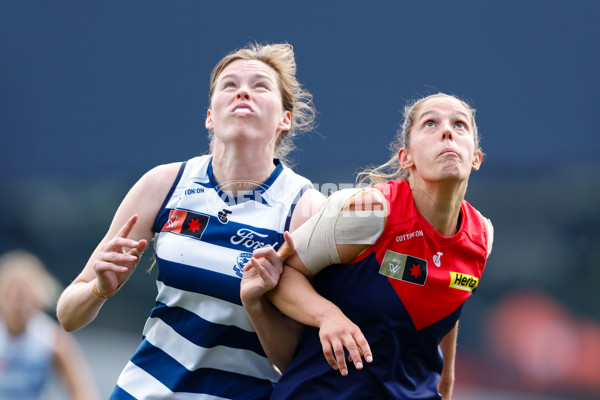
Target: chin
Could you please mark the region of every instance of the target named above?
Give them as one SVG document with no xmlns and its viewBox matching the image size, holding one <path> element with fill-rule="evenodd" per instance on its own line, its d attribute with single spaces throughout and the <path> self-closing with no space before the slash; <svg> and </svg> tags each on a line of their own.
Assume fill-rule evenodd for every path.
<svg viewBox="0 0 600 400">
<path fill-rule="evenodd" d="M 440 172 L 441 177 L 447 179 L 464 180 L 468 180 L 470 175 L 471 169 L 467 169 L 461 165 L 457 165 L 455 162 L 451 164 L 446 164 Z"/>
<path fill-rule="evenodd" d="M 469 173 L 465 174 L 464 172 L 460 171 L 446 171 L 439 176 L 439 181 L 442 181 L 448 183 L 460 183 L 468 181 L 470 175 Z"/>
</svg>

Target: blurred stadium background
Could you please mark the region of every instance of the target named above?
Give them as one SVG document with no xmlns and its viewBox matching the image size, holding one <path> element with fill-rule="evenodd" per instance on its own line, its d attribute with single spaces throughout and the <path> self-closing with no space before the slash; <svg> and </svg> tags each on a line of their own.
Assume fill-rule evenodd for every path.
<svg viewBox="0 0 600 400">
<path fill-rule="evenodd" d="M 496 224 L 495 247 L 478 291 L 467 304 L 460 324 L 456 400 L 489 399 L 600 399 L 600 257 L 600 203 L 598 111 L 600 107 L 600 3 L 592 0 L 466 1 L 370 1 L 238 2 L 78 1 L 54 2 L 5 0 L 0 3 L 0 204 L 0 252 L 22 247 L 36 253 L 65 285 L 76 276 L 108 227 L 114 211 L 130 186 L 146 171 L 157 164 L 187 159 L 207 151 L 204 117 L 208 104 L 208 77 L 213 66 L 224 54 L 249 42 L 290 42 L 296 49 L 299 80 L 314 94 L 319 124 L 315 132 L 304 134 L 297 142 L 296 169 L 323 188 L 351 184 L 360 167 L 385 161 L 406 100 L 437 91 L 451 92 L 471 101 L 478 110 L 477 119 L 487 157 L 481 170 L 472 176 L 467 199 Z M 95 322 L 76 334 L 105 398 L 111 390 L 120 371 L 135 348 L 155 294 L 154 276 L 143 271 L 152 262 L 146 254 L 138 271 L 118 296 L 108 302 Z"/>
</svg>

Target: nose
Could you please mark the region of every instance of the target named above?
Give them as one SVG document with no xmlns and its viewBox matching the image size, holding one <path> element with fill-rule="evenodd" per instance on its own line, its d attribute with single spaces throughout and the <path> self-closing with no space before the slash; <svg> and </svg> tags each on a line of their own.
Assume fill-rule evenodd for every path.
<svg viewBox="0 0 600 400">
<path fill-rule="evenodd" d="M 240 86 L 240 87 L 237 93 L 236 98 L 239 100 L 248 100 L 250 99 L 250 95 L 249 92 L 245 86 Z"/>
<path fill-rule="evenodd" d="M 442 140 L 453 140 L 453 133 L 451 127 L 447 124 L 445 124 L 442 128 Z"/>
</svg>

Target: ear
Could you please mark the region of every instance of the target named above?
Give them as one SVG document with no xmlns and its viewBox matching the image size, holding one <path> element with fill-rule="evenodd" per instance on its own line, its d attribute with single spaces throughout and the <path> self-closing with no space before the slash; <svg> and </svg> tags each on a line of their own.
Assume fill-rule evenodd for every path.
<svg viewBox="0 0 600 400">
<path fill-rule="evenodd" d="M 472 169 L 476 171 L 479 170 L 480 167 L 482 162 L 482 154 L 481 150 L 476 150 L 474 156 L 472 163 Z"/>
<path fill-rule="evenodd" d="M 283 115 L 277 129 L 278 133 L 282 131 L 288 131 L 291 127 L 291 113 L 288 111 L 284 111 Z"/>
<path fill-rule="evenodd" d="M 412 158 L 409 153 L 408 153 L 406 148 L 401 148 L 398 154 L 398 156 L 401 167 L 404 169 L 408 169 L 414 165 Z"/>
<path fill-rule="evenodd" d="M 214 128 L 214 125 L 210 109 L 208 110 L 207 111 L 207 117 L 206 115 L 205 125 L 206 129 L 211 130 L 215 129 Z"/>
</svg>

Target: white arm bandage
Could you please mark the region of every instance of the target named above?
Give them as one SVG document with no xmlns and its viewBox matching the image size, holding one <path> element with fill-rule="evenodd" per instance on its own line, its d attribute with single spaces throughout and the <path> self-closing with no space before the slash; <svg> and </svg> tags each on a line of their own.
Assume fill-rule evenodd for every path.
<svg viewBox="0 0 600 400">
<path fill-rule="evenodd" d="M 298 255 L 308 270 L 314 275 L 328 265 L 337 264 L 341 262 L 337 251 L 336 244 L 361 244 L 370 245 L 374 244 L 384 230 L 385 213 L 384 209 L 372 210 L 356 210 L 344 209 L 345 203 L 363 189 L 348 189 L 337 191 L 330 196 L 320 211 L 291 234 Z M 380 204 L 384 204 L 385 200 L 379 191 L 371 189 L 365 189 L 374 193 Z"/>
</svg>

